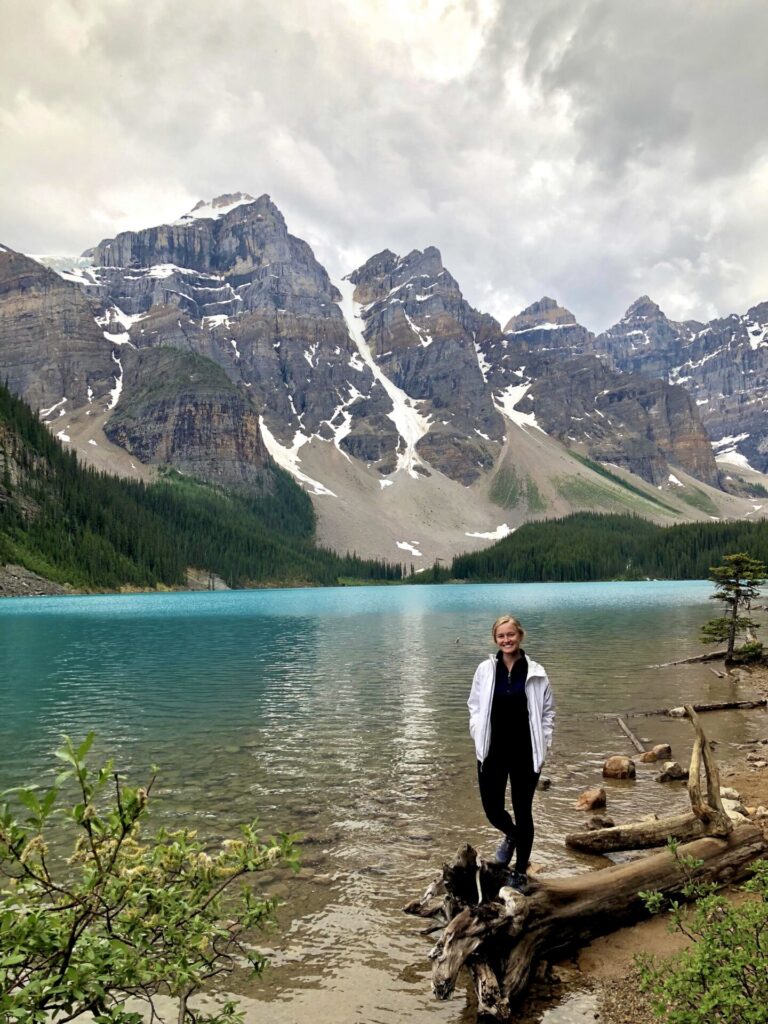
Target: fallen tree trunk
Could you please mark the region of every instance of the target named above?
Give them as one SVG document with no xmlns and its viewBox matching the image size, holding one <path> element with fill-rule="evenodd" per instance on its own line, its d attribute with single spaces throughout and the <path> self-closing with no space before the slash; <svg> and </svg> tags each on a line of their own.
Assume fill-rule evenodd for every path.
<svg viewBox="0 0 768 1024">
<path fill-rule="evenodd" d="M 736 700 L 699 704 L 692 705 L 697 713 L 713 711 L 732 710 L 745 710 L 768 707 L 768 698 L 757 698 L 749 700 Z M 646 711 L 631 711 L 625 712 L 625 717 L 648 717 L 662 715 L 676 717 L 677 708 L 660 708 Z M 605 715 L 606 719 L 615 715 Z"/>
<path fill-rule="evenodd" d="M 755 698 L 751 699 L 725 701 L 692 705 L 697 712 L 729 710 L 747 710 L 768 707 L 768 698 Z M 627 710 L 622 712 L 623 718 L 640 718 L 657 716 L 684 717 L 680 712 L 678 707 L 666 707 L 640 711 L 636 710 Z M 590 717 L 600 720 L 615 719 L 619 717 L 615 711 L 605 713 L 597 713 Z"/>
<path fill-rule="evenodd" d="M 757 698 L 759 699 L 718 702 L 692 705 L 696 712 L 703 712 L 727 710 L 745 710 L 759 708 L 768 706 L 768 699 L 764 698 Z M 670 715 L 678 709 L 666 709 L 665 714 Z"/>
<path fill-rule="evenodd" d="M 711 661 L 722 660 L 726 657 L 727 651 L 716 651 L 666 663 L 654 664 L 647 667 L 657 669 L 688 664 L 703 663 Z"/>
<path fill-rule="evenodd" d="M 639 821 L 607 828 L 580 831 L 567 834 L 564 841 L 569 848 L 596 854 L 601 854 L 623 850 L 646 849 L 665 845 L 670 836 L 684 843 L 705 836 L 707 832 L 707 826 L 691 811 L 685 811 L 678 814 L 659 817 L 649 817 Z"/>
<path fill-rule="evenodd" d="M 499 884 L 504 875 L 497 865 L 478 860 L 474 848 L 467 846 L 460 851 L 455 862 L 442 871 L 447 900 L 455 910 L 433 950 L 432 988 L 437 998 L 445 999 L 452 993 L 460 968 L 467 964 L 473 972 L 480 1011 L 502 1020 L 509 1020 L 509 1002 L 522 994 L 538 960 L 581 945 L 647 914 L 641 892 L 654 889 L 668 896 L 679 896 L 684 885 L 691 880 L 726 884 L 747 876 L 751 863 L 768 852 L 768 845 L 759 829 L 748 823 L 731 832 L 725 839 L 707 837 L 681 846 L 676 855 L 665 849 L 633 862 L 568 878 L 532 881 L 532 891 L 527 897 Z M 480 885 L 484 901 L 463 902 L 457 891 L 468 894 Z M 694 858 L 702 863 L 690 870 L 684 867 L 680 859 Z M 417 913 L 418 900 L 409 906 L 410 913 Z"/>
</svg>

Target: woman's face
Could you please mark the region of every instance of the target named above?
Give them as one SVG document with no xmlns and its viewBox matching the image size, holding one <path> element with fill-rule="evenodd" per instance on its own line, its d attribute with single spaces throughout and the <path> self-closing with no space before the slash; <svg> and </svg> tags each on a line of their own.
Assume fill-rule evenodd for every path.
<svg viewBox="0 0 768 1024">
<path fill-rule="evenodd" d="M 503 655 L 514 657 L 518 654 L 521 640 L 521 635 L 515 626 L 511 623 L 502 623 L 497 628 L 495 635 L 495 640 Z"/>
</svg>

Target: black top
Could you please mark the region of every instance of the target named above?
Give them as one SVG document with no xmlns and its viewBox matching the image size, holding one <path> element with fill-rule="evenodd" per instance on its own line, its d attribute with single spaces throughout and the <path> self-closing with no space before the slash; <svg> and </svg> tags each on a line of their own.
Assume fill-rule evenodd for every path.
<svg viewBox="0 0 768 1024">
<path fill-rule="evenodd" d="M 521 655 L 508 671 L 500 650 L 497 655 L 497 660 L 493 699 L 491 711 L 491 741 L 489 755 L 502 756 L 511 761 L 520 761 L 524 764 L 529 764 L 532 757 L 532 750 L 525 684 L 528 672 L 528 661 L 522 649 Z"/>
</svg>

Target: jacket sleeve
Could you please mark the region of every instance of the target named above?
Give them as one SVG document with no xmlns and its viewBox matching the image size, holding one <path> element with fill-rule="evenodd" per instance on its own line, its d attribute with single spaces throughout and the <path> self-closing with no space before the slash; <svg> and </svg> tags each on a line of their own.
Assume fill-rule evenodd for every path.
<svg viewBox="0 0 768 1024">
<path fill-rule="evenodd" d="M 555 707 L 554 698 L 548 677 L 547 677 L 543 696 L 542 709 L 542 729 L 545 748 L 545 752 L 549 750 L 552 744 L 555 716 Z"/>
<path fill-rule="evenodd" d="M 469 710 L 469 729 L 471 737 L 475 739 L 475 732 L 480 715 L 480 710 L 481 706 L 480 699 L 480 673 L 481 665 L 479 665 L 474 674 L 469 697 L 467 703 Z"/>
</svg>

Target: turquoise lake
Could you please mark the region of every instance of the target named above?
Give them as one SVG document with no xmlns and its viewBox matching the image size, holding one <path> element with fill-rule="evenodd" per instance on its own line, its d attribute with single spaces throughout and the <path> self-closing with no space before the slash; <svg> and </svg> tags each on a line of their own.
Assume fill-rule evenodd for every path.
<svg viewBox="0 0 768 1024">
<path fill-rule="evenodd" d="M 189 825 L 213 841 L 233 834 L 238 823 L 258 816 L 266 829 L 302 832 L 302 872 L 294 881 L 271 880 L 271 889 L 289 901 L 280 913 L 280 930 L 260 938 L 273 963 L 263 980 L 237 982 L 251 1021 L 328 1022 L 462 1021 L 467 1008 L 463 990 L 447 1003 L 436 1003 L 429 993 L 428 941 L 399 909 L 426 886 L 437 867 L 467 840 L 489 854 L 497 837 L 484 820 L 476 793 L 474 752 L 467 731 L 466 699 L 474 667 L 491 650 L 490 623 L 503 611 L 518 615 L 528 631 L 525 648 L 550 674 L 557 702 L 555 745 L 544 769 L 553 785 L 536 795 L 534 862 L 550 872 L 586 870 L 600 863 L 566 851 L 562 838 L 584 820 L 572 807 L 578 792 L 599 781 L 602 762 L 608 754 L 632 752 L 611 715 L 722 698 L 736 689 L 703 666 L 650 667 L 701 652 L 697 628 L 713 614 L 709 582 L 424 586 L 18 599 L 0 601 L 0 788 L 34 780 L 45 784 L 55 767 L 51 754 L 65 732 L 79 739 L 91 728 L 97 733 L 95 758 L 108 755 L 138 783 L 155 763 L 160 772 L 153 812 L 155 822 Z M 610 786 L 608 812 L 618 821 L 687 801 L 684 790 L 659 786 L 651 766 L 638 769 L 638 780 Z M 690 725 L 657 717 L 632 719 L 634 731 L 653 742 L 670 742 L 680 761 L 690 756 Z M 711 716 L 711 734 L 725 746 L 751 738 L 749 717 Z"/>
</svg>

